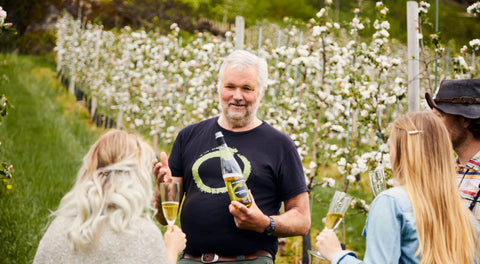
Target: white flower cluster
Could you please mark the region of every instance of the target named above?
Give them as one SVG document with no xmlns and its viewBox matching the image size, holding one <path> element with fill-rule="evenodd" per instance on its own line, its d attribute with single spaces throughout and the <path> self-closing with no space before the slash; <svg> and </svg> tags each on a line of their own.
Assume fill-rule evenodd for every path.
<svg viewBox="0 0 480 264">
<path fill-rule="evenodd" d="M 470 41 L 469 40 L 469 44 L 471 48 L 475 51 L 480 51 L 480 39 L 474 39 Z"/>
<path fill-rule="evenodd" d="M 291 136 L 304 163 L 304 171 L 309 183 L 314 183 L 326 187 L 334 187 L 339 176 L 354 186 L 358 174 L 363 174 L 379 164 L 389 168 L 388 149 L 385 144 L 387 135 L 386 124 L 407 110 L 405 99 L 408 79 L 406 65 L 406 47 L 398 44 L 392 47 L 389 31 L 390 25 L 386 19 L 388 8 L 381 2 L 377 2 L 377 18 L 372 25 L 375 30 L 372 41 L 361 41 L 358 31 L 366 27 L 364 23 L 372 23 L 361 18 L 359 10 L 354 11 L 355 17 L 343 27 L 331 18 L 329 5 L 317 12 L 318 22 L 313 17 L 308 31 L 296 26 L 280 29 L 274 40 L 265 40 L 260 50 L 252 51 L 267 59 L 269 66 L 268 86 L 258 114 L 261 119 Z M 56 50 L 58 72 L 84 89 L 88 96 L 97 98 L 99 112 L 123 120 L 124 127 L 151 135 L 158 134 L 165 149 L 172 143 L 178 131 L 187 125 L 219 114 L 216 77 L 222 58 L 233 50 L 232 32 L 227 32 L 224 40 L 208 34 L 197 34 L 193 40 L 183 43 L 179 27 L 174 23 L 168 35 L 125 28 L 118 33 L 103 30 L 101 26 L 89 24 L 84 25 L 66 14 L 58 23 Z M 333 164 L 337 169 L 327 175 L 323 174 L 323 169 Z M 247 50 L 252 50 L 256 45 L 246 45 Z"/>
<path fill-rule="evenodd" d="M 418 12 L 420 13 L 424 13 L 427 14 L 428 12 L 428 8 L 429 10 L 430 5 L 429 3 L 424 1 L 420 1 L 419 4 Z"/>
<path fill-rule="evenodd" d="M 84 28 L 79 21 L 65 15 L 58 23 L 57 44 L 55 49 L 57 53 L 57 70 L 70 80 L 83 88 L 89 97 L 95 97 L 98 101 L 97 112 L 122 119 L 123 126 L 150 134 L 161 134 L 163 143 L 168 144 L 172 142 L 178 130 L 177 126 L 186 122 L 195 122 L 218 113 L 218 99 L 216 95 L 215 78 L 211 73 L 216 71 L 220 62 L 220 57 L 213 54 L 226 54 L 232 47 L 232 43 L 217 41 L 210 36 L 200 36 L 196 44 L 190 43 L 185 46 L 179 46 L 178 26 L 172 24 L 172 33 L 164 37 L 154 33 L 142 31 L 133 31 L 127 27 L 118 34 L 103 30 L 101 26 L 88 24 Z M 205 45 L 198 44 L 206 37 L 211 38 Z"/>
<path fill-rule="evenodd" d="M 467 8 L 467 13 L 472 14 L 475 16 L 479 15 L 480 13 L 480 2 L 477 2 L 471 5 Z"/>
<path fill-rule="evenodd" d="M 0 5 L 0 19 L 5 19 L 7 17 L 7 13 Z"/>
<path fill-rule="evenodd" d="M 4 21 L 7 17 L 7 13 L 0 5 L 0 27 L 2 27 L 4 23 Z"/>
</svg>

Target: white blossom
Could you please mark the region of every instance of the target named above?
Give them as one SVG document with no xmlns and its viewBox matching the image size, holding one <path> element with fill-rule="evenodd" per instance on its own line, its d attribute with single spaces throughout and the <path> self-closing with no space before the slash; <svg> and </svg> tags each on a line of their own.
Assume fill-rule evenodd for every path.
<svg viewBox="0 0 480 264">
<path fill-rule="evenodd" d="M 312 35 L 313 37 L 318 36 L 322 34 L 323 33 L 328 32 L 328 28 L 325 26 L 314 26 L 312 30 L 313 30 Z"/>
<path fill-rule="evenodd" d="M 420 1 L 418 11 L 420 13 L 428 13 L 428 10 L 430 6 L 430 4 L 424 1 Z"/>
<path fill-rule="evenodd" d="M 480 14 L 480 2 L 475 2 L 477 3 L 474 3 L 468 7 L 467 8 L 467 13 L 472 14 L 476 16 L 479 14 Z"/>
<path fill-rule="evenodd" d="M 316 13 L 316 15 L 318 18 L 323 17 L 324 13 L 325 15 L 326 10 L 327 9 L 323 8 L 321 9 L 320 10 L 320 11 Z"/>
<path fill-rule="evenodd" d="M 347 177 L 347 181 L 350 183 L 354 183 L 356 181 L 356 177 L 352 175 L 348 175 Z"/>
<path fill-rule="evenodd" d="M 7 16 L 7 12 L 6 11 L 1 9 L 1 6 L 0 8 L 0 19 L 2 19 L 2 20 L 6 18 Z"/>
<path fill-rule="evenodd" d="M 474 39 L 470 41 L 469 40 L 469 45 L 475 50 L 480 50 L 480 39 Z"/>
<path fill-rule="evenodd" d="M 334 187 L 335 185 L 335 179 L 327 177 L 325 177 L 324 179 L 323 177 L 322 187 Z"/>
</svg>

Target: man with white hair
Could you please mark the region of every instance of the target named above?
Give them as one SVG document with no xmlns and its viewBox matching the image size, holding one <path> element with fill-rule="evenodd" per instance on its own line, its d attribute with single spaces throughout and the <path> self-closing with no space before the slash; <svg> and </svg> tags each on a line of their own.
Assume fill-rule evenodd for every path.
<svg viewBox="0 0 480 264">
<path fill-rule="evenodd" d="M 182 228 L 187 237 L 187 246 L 179 263 L 209 263 L 214 262 L 247 263 L 273 263 L 278 249 L 278 237 L 306 235 L 310 227 L 310 213 L 307 187 L 301 161 L 294 142 L 285 134 L 279 131 L 257 117 L 257 110 L 266 88 L 268 76 L 267 61 L 247 51 L 237 50 L 225 58 L 218 75 L 218 88 L 221 111 L 221 115 L 182 128 L 175 141 L 167 163 L 166 153 L 161 153 L 161 161 L 154 165 L 154 174 L 158 183 L 166 181 L 179 181 L 183 187 L 184 197 L 180 218 Z M 241 167 L 248 187 L 251 192 L 252 204 L 249 208 L 237 201 L 230 202 L 221 173 L 219 151 L 214 134 L 218 131 L 222 132 L 227 143 Z M 161 209 L 158 205 L 159 212 L 156 217 L 161 223 L 166 224 Z M 157 192 L 155 204 L 160 205 L 160 197 Z M 280 205 L 284 203 L 284 212 L 280 214 Z"/>
</svg>

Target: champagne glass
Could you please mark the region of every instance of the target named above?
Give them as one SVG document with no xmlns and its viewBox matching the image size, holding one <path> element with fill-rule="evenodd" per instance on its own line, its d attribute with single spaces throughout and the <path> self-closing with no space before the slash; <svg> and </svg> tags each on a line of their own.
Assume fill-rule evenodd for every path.
<svg viewBox="0 0 480 264">
<path fill-rule="evenodd" d="M 343 219 L 352 199 L 351 196 L 343 192 L 335 191 L 334 195 L 330 203 L 326 219 L 325 228 L 332 229 L 336 229 L 339 225 Z M 320 252 L 313 250 L 307 250 L 311 255 L 319 258 L 324 259 Z"/>
<path fill-rule="evenodd" d="M 169 225 L 174 225 L 177 215 L 179 206 L 179 182 L 161 182 L 160 185 L 161 196 L 163 213 L 168 224 Z"/>
<path fill-rule="evenodd" d="M 370 171 L 369 174 L 369 178 L 370 186 L 374 195 L 375 196 L 379 195 L 378 194 L 386 189 L 386 184 L 385 175 L 383 167 L 377 167 L 374 171 Z"/>
</svg>

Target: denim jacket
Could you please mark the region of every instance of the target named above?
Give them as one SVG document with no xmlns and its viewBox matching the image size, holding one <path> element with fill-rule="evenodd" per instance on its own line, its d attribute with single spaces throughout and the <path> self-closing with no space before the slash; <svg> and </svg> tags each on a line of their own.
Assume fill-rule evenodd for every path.
<svg viewBox="0 0 480 264">
<path fill-rule="evenodd" d="M 331 264 L 355 264 L 359 263 L 386 264 L 391 264 L 396 263 L 403 264 L 420 263 L 420 255 L 414 256 L 419 245 L 415 220 L 412 205 L 409 197 L 406 191 L 399 187 L 394 187 L 379 194 L 374 200 L 371 207 L 363 233 L 366 238 L 367 245 L 364 260 L 362 261 L 356 258 L 355 252 L 345 250 L 338 252 L 333 258 Z M 480 241 L 480 226 L 472 214 L 472 222 L 475 228 L 475 233 Z M 475 260 L 473 264 L 479 264 Z"/>
<path fill-rule="evenodd" d="M 363 234 L 366 238 L 366 248 L 365 257 L 363 261 L 357 259 L 355 254 L 350 251 L 342 251 L 336 254 L 332 260 L 332 264 L 369 263 L 387 264 L 394 263 L 419 263 L 421 256 L 414 256 L 419 245 L 415 220 L 412 205 L 408 195 L 405 190 L 399 187 L 394 187 L 381 193 L 374 199 L 369 212 Z"/>
</svg>

